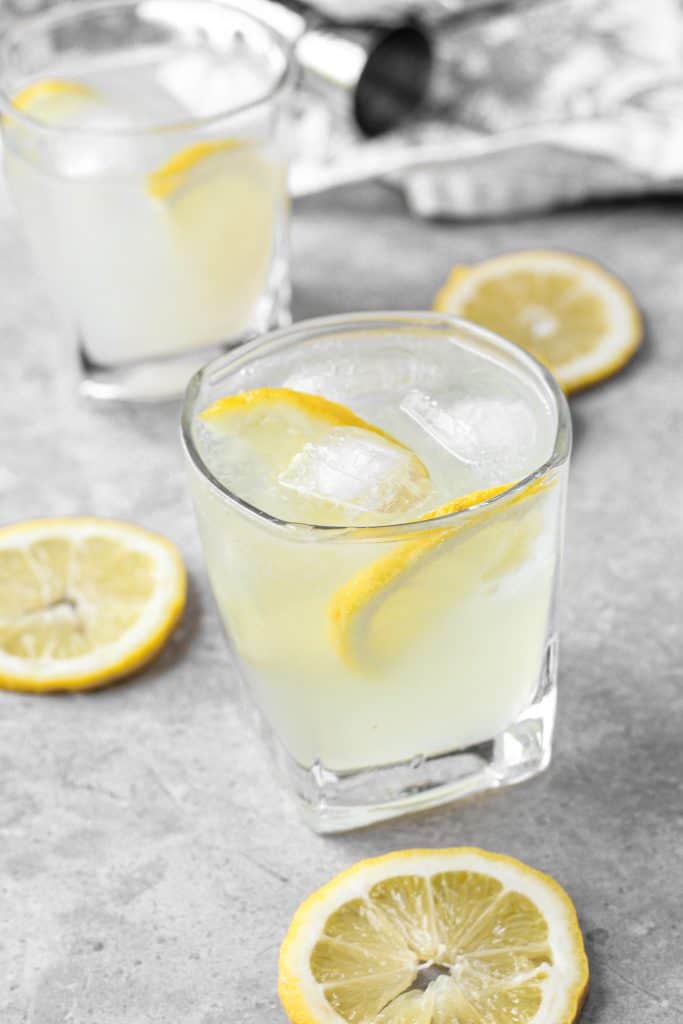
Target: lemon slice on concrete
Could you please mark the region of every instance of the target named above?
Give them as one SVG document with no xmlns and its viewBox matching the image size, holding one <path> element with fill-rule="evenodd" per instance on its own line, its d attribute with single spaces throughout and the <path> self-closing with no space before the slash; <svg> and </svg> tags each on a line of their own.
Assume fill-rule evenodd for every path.
<svg viewBox="0 0 683 1024">
<path fill-rule="evenodd" d="M 543 515 L 534 498 L 552 485 L 552 481 L 541 479 L 494 505 L 487 504 L 511 487 L 507 485 L 474 492 L 443 505 L 423 516 L 422 520 L 436 519 L 471 509 L 473 514 L 452 525 L 441 526 L 394 546 L 388 553 L 361 569 L 334 593 L 328 609 L 332 644 L 348 667 L 367 672 L 403 655 L 404 650 L 442 610 L 454 607 L 478 585 L 491 586 L 520 568 L 529 557 L 543 526 Z"/>
<path fill-rule="evenodd" d="M 350 409 L 320 396 L 285 388 L 264 387 L 220 399 L 200 415 L 212 438 L 223 438 L 235 449 L 240 446 L 244 471 L 242 475 L 243 497 L 267 511 L 327 525 L 347 525 L 358 520 L 358 514 L 377 515 L 401 514 L 423 500 L 432 489 L 428 470 L 413 451 L 379 428 L 361 418 Z"/>
<path fill-rule="evenodd" d="M 79 82 L 65 79 L 45 79 L 37 81 L 26 87 L 13 97 L 12 104 L 17 109 L 47 123 L 59 123 L 70 119 L 82 106 L 84 102 L 90 102 L 98 96 L 91 87 Z"/>
<path fill-rule="evenodd" d="M 355 864 L 308 898 L 297 910 L 280 951 L 279 996 L 292 1024 L 570 1024 L 578 1015 L 587 991 L 589 970 L 575 909 L 567 893 L 551 878 L 514 859 L 474 848 L 401 851 Z"/>
<path fill-rule="evenodd" d="M 594 261 L 567 252 L 547 250 L 508 253 L 467 267 L 457 266 L 435 297 L 434 306 L 436 310 L 461 316 L 500 334 L 530 352 L 552 372 L 565 391 L 572 392 L 607 378 L 622 368 L 634 354 L 642 340 L 643 328 L 641 317 L 632 295 L 618 279 Z"/>
<path fill-rule="evenodd" d="M 0 684 L 2 688 L 40 692 L 92 688 L 128 675 L 151 659 L 159 651 L 181 616 L 185 601 L 186 577 L 180 554 L 169 540 L 129 523 L 98 518 L 78 517 L 29 521 L 0 529 Z"/>
</svg>

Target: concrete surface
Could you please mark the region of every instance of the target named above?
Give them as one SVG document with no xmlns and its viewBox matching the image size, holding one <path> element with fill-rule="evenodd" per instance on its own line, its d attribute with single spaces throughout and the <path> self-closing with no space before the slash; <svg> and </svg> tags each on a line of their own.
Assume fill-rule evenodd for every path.
<svg viewBox="0 0 683 1024">
<path fill-rule="evenodd" d="M 450 264 L 514 247 L 558 245 L 600 257 L 631 284 L 648 318 L 648 346 L 627 373 L 572 402 L 577 435 L 570 492 L 568 554 L 564 592 L 560 714 L 554 762 L 547 775 L 521 787 L 409 820 L 337 838 L 316 838 L 304 829 L 273 779 L 258 742 L 236 716 L 233 677 L 205 578 L 181 469 L 175 405 L 153 408 L 95 407 L 75 400 L 71 373 L 47 303 L 10 222 L 0 224 L 0 316 L 2 356 L 0 515 L 2 521 L 49 514 L 90 513 L 129 517 L 174 537 L 186 557 L 193 585 L 185 625 L 159 661 L 133 681 L 94 695 L 43 698 L 0 694 L 0 1022 L 12 1024 L 280 1024 L 275 988 L 277 947 L 296 904 L 316 885 L 360 857 L 412 845 L 476 844 L 519 856 L 556 876 L 574 896 L 585 931 L 594 976 L 584 1024 L 672 1024 L 683 1019 L 683 780 L 681 631 L 683 563 L 683 477 L 680 445 L 683 428 L 683 206 L 670 203 L 607 207 L 488 225 L 424 225 L 408 219 L 397 196 L 371 187 L 300 204 L 296 210 L 293 254 L 297 317 L 344 310 L 426 306 Z"/>
</svg>

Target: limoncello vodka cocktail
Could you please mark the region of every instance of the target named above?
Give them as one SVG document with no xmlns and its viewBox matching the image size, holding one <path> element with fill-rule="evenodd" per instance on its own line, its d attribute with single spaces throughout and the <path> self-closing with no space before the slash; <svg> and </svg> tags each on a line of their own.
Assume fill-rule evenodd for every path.
<svg viewBox="0 0 683 1024">
<path fill-rule="evenodd" d="M 189 455 L 191 484 L 212 587 L 248 687 L 267 721 L 313 826 L 325 830 L 344 828 L 534 774 L 548 762 L 553 721 L 556 665 L 554 615 L 570 437 L 567 403 L 549 375 L 525 353 L 488 332 L 453 318 L 422 314 L 356 315 L 312 321 L 277 333 L 209 365 L 190 383 L 184 415 L 184 441 Z"/>
<path fill-rule="evenodd" d="M 76 4 L 16 26 L 3 43 L 5 171 L 35 255 L 78 347 L 90 394 L 119 397 L 158 397 L 181 390 L 213 346 L 237 340 L 281 323 L 289 311 L 286 242 L 287 200 L 282 138 L 289 71 L 288 53 L 271 30 L 244 13 L 212 0 L 124 0 L 112 3 Z"/>
</svg>

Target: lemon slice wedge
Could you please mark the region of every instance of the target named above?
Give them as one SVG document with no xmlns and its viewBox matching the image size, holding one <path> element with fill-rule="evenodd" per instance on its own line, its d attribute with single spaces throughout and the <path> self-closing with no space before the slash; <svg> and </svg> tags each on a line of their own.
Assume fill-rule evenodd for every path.
<svg viewBox="0 0 683 1024">
<path fill-rule="evenodd" d="M 452 525 L 439 527 L 394 546 L 388 553 L 360 570 L 334 593 L 328 609 L 331 640 L 341 659 L 351 668 L 365 672 L 377 668 L 402 655 L 406 648 L 442 610 L 453 607 L 476 587 L 485 584 L 491 587 L 495 582 L 519 569 L 528 557 L 543 527 L 543 515 L 533 498 L 552 486 L 552 478 L 542 478 L 495 505 L 487 504 L 513 486 L 506 485 L 474 492 L 443 505 L 421 517 L 423 521 L 440 518 L 471 509 L 473 514 Z"/>
<path fill-rule="evenodd" d="M 47 123 L 59 123 L 70 119 L 85 102 L 89 102 L 97 98 L 97 93 L 89 86 L 81 82 L 64 79 L 44 79 L 33 83 L 22 90 L 13 97 L 12 103 L 15 108 Z"/>
<path fill-rule="evenodd" d="M 470 848 L 401 851 L 357 863 L 312 895 L 297 909 L 279 955 L 279 996 L 292 1024 L 571 1024 L 578 1015 L 587 991 L 589 970 L 576 912 L 568 895 L 554 880 L 515 859 Z"/>
<path fill-rule="evenodd" d="M 170 258 L 197 306 L 215 323 L 217 333 L 226 337 L 243 332 L 247 328 L 267 284 L 286 202 L 284 167 L 256 143 L 246 140 L 232 139 L 208 140 L 185 148 L 147 176 L 144 185 L 159 222 L 159 230 L 166 232 Z"/>
<path fill-rule="evenodd" d="M 402 514 L 424 500 L 432 489 L 428 470 L 414 452 L 380 428 L 362 419 L 348 408 L 323 397 L 286 388 L 263 387 L 220 399 L 200 415 L 211 442 L 225 441 L 228 454 L 240 467 L 239 495 L 270 514 L 326 525 L 348 525 L 366 517 L 373 519 Z M 219 467 L 215 475 L 223 476 Z"/>
<path fill-rule="evenodd" d="M 221 162 L 214 160 L 240 149 L 246 144 L 238 139 L 206 141 L 194 144 L 176 154 L 162 167 L 148 175 L 147 182 L 148 191 L 153 196 L 160 199 L 167 199 L 180 191 L 192 181 L 193 174 L 203 168 L 207 169 L 213 164 L 217 169 Z"/>
<path fill-rule="evenodd" d="M 184 566 L 176 547 L 168 540 L 132 524 L 119 521 L 85 517 L 34 520 L 0 529 L 0 684 L 2 688 L 40 692 L 92 688 L 123 677 L 145 664 L 160 650 L 181 616 L 185 601 L 186 581 Z"/>
<path fill-rule="evenodd" d="M 612 376 L 631 359 L 641 342 L 643 334 L 642 319 L 632 295 L 618 279 L 594 261 L 568 252 L 547 250 L 508 253 L 467 267 L 456 266 L 434 300 L 435 310 L 461 316 L 494 331 L 530 352 L 552 372 L 565 391 L 573 392 Z"/>
</svg>

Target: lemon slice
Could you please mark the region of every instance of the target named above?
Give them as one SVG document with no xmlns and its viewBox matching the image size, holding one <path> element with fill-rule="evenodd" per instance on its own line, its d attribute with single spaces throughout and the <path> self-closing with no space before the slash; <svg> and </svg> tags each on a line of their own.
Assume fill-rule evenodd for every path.
<svg viewBox="0 0 683 1024">
<path fill-rule="evenodd" d="M 257 144 L 237 139 L 198 142 L 176 154 L 165 164 L 147 176 L 145 187 L 167 236 L 170 258 L 183 287 L 220 336 L 228 337 L 246 330 L 266 288 L 286 202 L 285 173 L 282 164 L 267 155 Z"/>
<path fill-rule="evenodd" d="M 328 609 L 331 640 L 340 657 L 349 667 L 367 672 L 401 656 L 406 649 L 444 609 L 454 608 L 474 588 L 483 584 L 489 587 L 520 568 L 527 560 L 543 528 L 543 513 L 533 498 L 552 486 L 552 479 L 542 478 L 496 505 L 486 505 L 513 485 L 506 485 L 474 492 L 439 507 L 420 518 L 427 521 L 471 509 L 473 514 L 452 525 L 440 527 L 393 547 L 388 553 L 360 570 L 335 592 Z"/>
<path fill-rule="evenodd" d="M 620 281 L 594 261 L 567 252 L 539 250 L 505 254 L 468 267 L 457 266 L 435 297 L 434 308 L 439 311 L 459 315 L 494 331 L 530 352 L 552 372 L 565 391 L 572 392 L 612 376 L 633 356 L 642 339 L 643 329 L 641 317 L 632 295 Z"/>
<path fill-rule="evenodd" d="M 0 684 L 2 688 L 41 692 L 62 689 L 82 689 L 99 686 L 133 672 L 157 654 L 181 616 L 185 601 L 186 579 L 182 561 L 173 543 L 132 524 L 106 519 L 76 517 L 29 521 L 0 529 Z"/>
<path fill-rule="evenodd" d="M 37 81 L 26 87 L 13 97 L 12 102 L 15 108 L 48 123 L 58 123 L 70 119 L 77 112 L 84 102 L 92 101 L 97 95 L 92 88 L 80 82 L 63 79 L 46 79 Z"/>
<path fill-rule="evenodd" d="M 422 501 L 432 489 L 428 471 L 413 451 L 376 426 L 367 422 L 345 406 L 316 395 L 285 388 L 264 387 L 220 399 L 200 415 L 212 438 L 224 439 L 241 467 L 241 496 L 274 515 L 302 517 L 309 522 L 342 525 L 358 521 L 358 515 L 379 516 L 400 514 Z"/>
<path fill-rule="evenodd" d="M 340 874 L 306 900 L 296 912 L 280 951 L 279 996 L 292 1024 L 569 1024 L 577 1018 L 587 990 L 589 969 L 576 913 L 569 896 L 553 879 L 512 858 L 468 848 L 401 851 L 361 862 Z"/>
<path fill-rule="evenodd" d="M 212 159 L 235 151 L 245 145 L 240 139 L 228 139 L 224 140 L 212 140 L 194 144 L 176 154 L 163 166 L 149 175 L 147 179 L 148 192 L 156 198 L 165 199 L 175 194 L 192 181 L 193 172 L 212 166 L 217 169 L 223 162 Z"/>
</svg>

